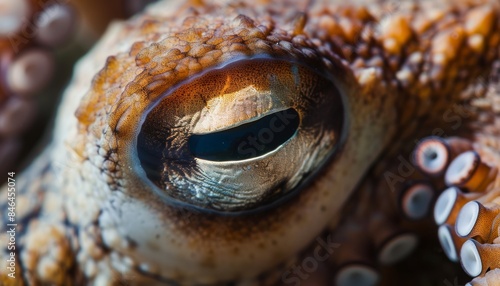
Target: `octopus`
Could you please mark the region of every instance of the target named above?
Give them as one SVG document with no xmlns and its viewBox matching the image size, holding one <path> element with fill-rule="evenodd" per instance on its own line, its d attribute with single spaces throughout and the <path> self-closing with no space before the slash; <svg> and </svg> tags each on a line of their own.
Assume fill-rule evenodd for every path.
<svg viewBox="0 0 500 286">
<path fill-rule="evenodd" d="M 59 105 L 48 144 L 21 173 L 8 172 L 6 182 L 0 190 L 0 285 L 453 285 L 466 274 L 472 280 L 467 285 L 500 285 L 500 17 L 500 2 L 492 0 L 397 1 L 381 0 L 326 1 L 318 0 L 190 1 L 158 1 L 128 20 L 112 23 L 93 49 L 76 64 L 74 74 Z M 46 80 L 47 55 L 37 50 L 24 58 L 12 53 L 2 59 L 2 77 L 0 143 L 19 135 L 31 94 Z M 65 36 L 72 16 L 64 11 L 38 24 L 35 40 L 49 48 L 60 40 L 42 27 L 59 27 Z M 459 273 L 445 281 L 422 277 L 421 272 L 449 273 Z M 433 254 L 431 258 L 415 259 L 428 248 Z M 425 246 L 426 240 L 441 244 L 442 248 Z M 30 74 L 30 63 L 42 68 Z M 2 55 L 10 48 L 1 40 Z M 59 25 L 48 25 L 50 19 L 59 19 Z M 19 42 L 21 50 L 34 44 Z M 35 74 L 38 81 L 26 81 Z"/>
</svg>

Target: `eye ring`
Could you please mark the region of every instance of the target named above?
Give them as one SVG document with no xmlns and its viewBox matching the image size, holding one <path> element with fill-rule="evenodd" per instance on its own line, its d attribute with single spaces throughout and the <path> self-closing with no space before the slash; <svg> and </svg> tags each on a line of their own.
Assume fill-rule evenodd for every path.
<svg viewBox="0 0 500 286">
<path fill-rule="evenodd" d="M 346 121 L 343 94 L 336 86 L 329 73 L 316 68 L 311 68 L 296 61 L 266 56 L 256 56 L 235 59 L 214 67 L 188 79 L 169 89 L 144 112 L 135 143 L 140 166 L 156 192 L 168 203 L 210 212 L 237 215 L 259 212 L 284 202 L 310 184 L 311 179 L 329 162 L 344 142 Z M 237 156 L 234 146 L 239 146 L 255 134 L 267 134 L 267 139 L 274 136 L 277 140 L 267 140 L 273 143 L 251 156 Z M 222 143 L 217 146 L 209 146 L 208 157 L 197 153 L 194 141 L 199 144 L 201 139 L 210 137 L 212 141 L 222 138 L 220 134 L 227 136 L 231 148 L 224 159 L 216 157 L 226 151 Z M 284 118 L 289 128 L 279 128 L 287 131 L 285 135 L 262 132 L 262 126 L 280 116 Z M 298 116 L 297 120 L 287 120 L 286 111 L 290 117 Z M 254 146 L 256 150 L 263 144 Z"/>
</svg>

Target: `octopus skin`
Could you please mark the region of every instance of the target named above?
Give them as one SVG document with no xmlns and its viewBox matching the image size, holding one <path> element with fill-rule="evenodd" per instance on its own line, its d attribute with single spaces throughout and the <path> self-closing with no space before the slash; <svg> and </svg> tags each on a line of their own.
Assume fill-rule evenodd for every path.
<svg viewBox="0 0 500 286">
<path fill-rule="evenodd" d="M 97 44 L 77 65 L 58 109 L 50 143 L 22 174 L 15 174 L 15 249 L 8 248 L 12 233 L 7 216 L 9 185 L 2 186 L 0 199 L 1 221 L 0 285 L 332 285 L 356 285 L 399 285 L 395 268 L 418 244 L 419 237 L 439 235 L 429 212 L 437 198 L 435 213 L 446 255 L 459 261 L 467 274 L 476 277 L 470 285 L 500 285 L 498 253 L 500 139 L 500 4 L 496 1 L 350 1 L 211 1 L 159 1 L 127 21 L 113 23 Z M 407 278 L 404 284 L 430 285 Z M 231 144 L 219 144 L 222 138 Z"/>
</svg>

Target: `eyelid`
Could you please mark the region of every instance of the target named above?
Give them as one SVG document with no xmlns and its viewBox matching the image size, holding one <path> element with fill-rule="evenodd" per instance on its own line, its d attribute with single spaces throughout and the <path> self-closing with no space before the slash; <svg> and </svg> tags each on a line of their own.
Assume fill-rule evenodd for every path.
<svg viewBox="0 0 500 286">
<path fill-rule="evenodd" d="M 191 116 L 195 121 L 192 133 L 201 134 L 223 130 L 284 109 L 297 104 L 291 96 L 298 93 L 294 90 L 288 90 L 295 85 L 288 82 L 294 78 L 289 75 L 291 70 L 296 68 L 295 63 L 283 60 L 275 59 L 268 56 L 258 56 L 247 58 L 238 58 L 208 70 L 190 78 L 164 93 L 154 105 L 162 104 L 169 111 L 165 111 L 166 116 L 182 116 L 187 113 L 196 112 L 197 116 Z M 267 70 L 275 70 L 276 73 L 271 80 L 266 72 L 256 72 L 265 65 Z M 242 65 L 238 63 L 243 61 L 248 64 Z"/>
</svg>

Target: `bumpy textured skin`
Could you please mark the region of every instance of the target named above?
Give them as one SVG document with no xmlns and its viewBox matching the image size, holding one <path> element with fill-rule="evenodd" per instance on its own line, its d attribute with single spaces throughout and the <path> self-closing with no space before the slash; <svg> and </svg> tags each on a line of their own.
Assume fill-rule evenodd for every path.
<svg viewBox="0 0 500 286">
<path fill-rule="evenodd" d="M 367 214 L 366 209 L 394 194 L 384 187 L 384 174 L 392 169 L 397 174 L 399 154 L 406 156 L 413 147 L 413 140 L 428 135 L 459 135 L 473 139 L 484 161 L 493 166 L 500 166 L 500 60 L 500 5 L 495 1 L 352 1 L 348 4 L 325 1 L 266 1 L 232 2 L 222 1 L 187 3 L 180 1 L 161 1 L 129 21 L 113 24 L 95 48 L 77 65 L 73 81 L 66 91 L 58 113 L 52 142 L 40 156 L 17 180 L 17 279 L 8 278 L 6 271 L 7 249 L 0 252 L 0 282 L 4 285 L 119 285 L 126 283 L 137 285 L 169 283 L 190 284 L 221 284 L 235 282 L 265 284 L 275 283 L 283 268 L 306 248 L 325 228 L 334 231 L 345 213 L 360 217 Z M 297 60 L 329 71 L 346 98 L 349 126 L 345 143 L 337 158 L 323 170 L 309 187 L 284 205 L 264 213 L 243 217 L 208 215 L 175 207 L 158 198 L 134 167 L 137 162 L 130 146 L 140 125 L 139 119 L 147 107 L 168 88 L 210 67 L 235 58 L 263 54 Z M 6 223 L 2 223 L 0 237 L 1 246 L 7 245 Z M 0 198 L 0 209 L 6 209 L 6 186 Z M 360 182 L 373 187 L 355 190 Z M 6 214 L 1 212 L 1 221 L 6 222 Z"/>
</svg>

